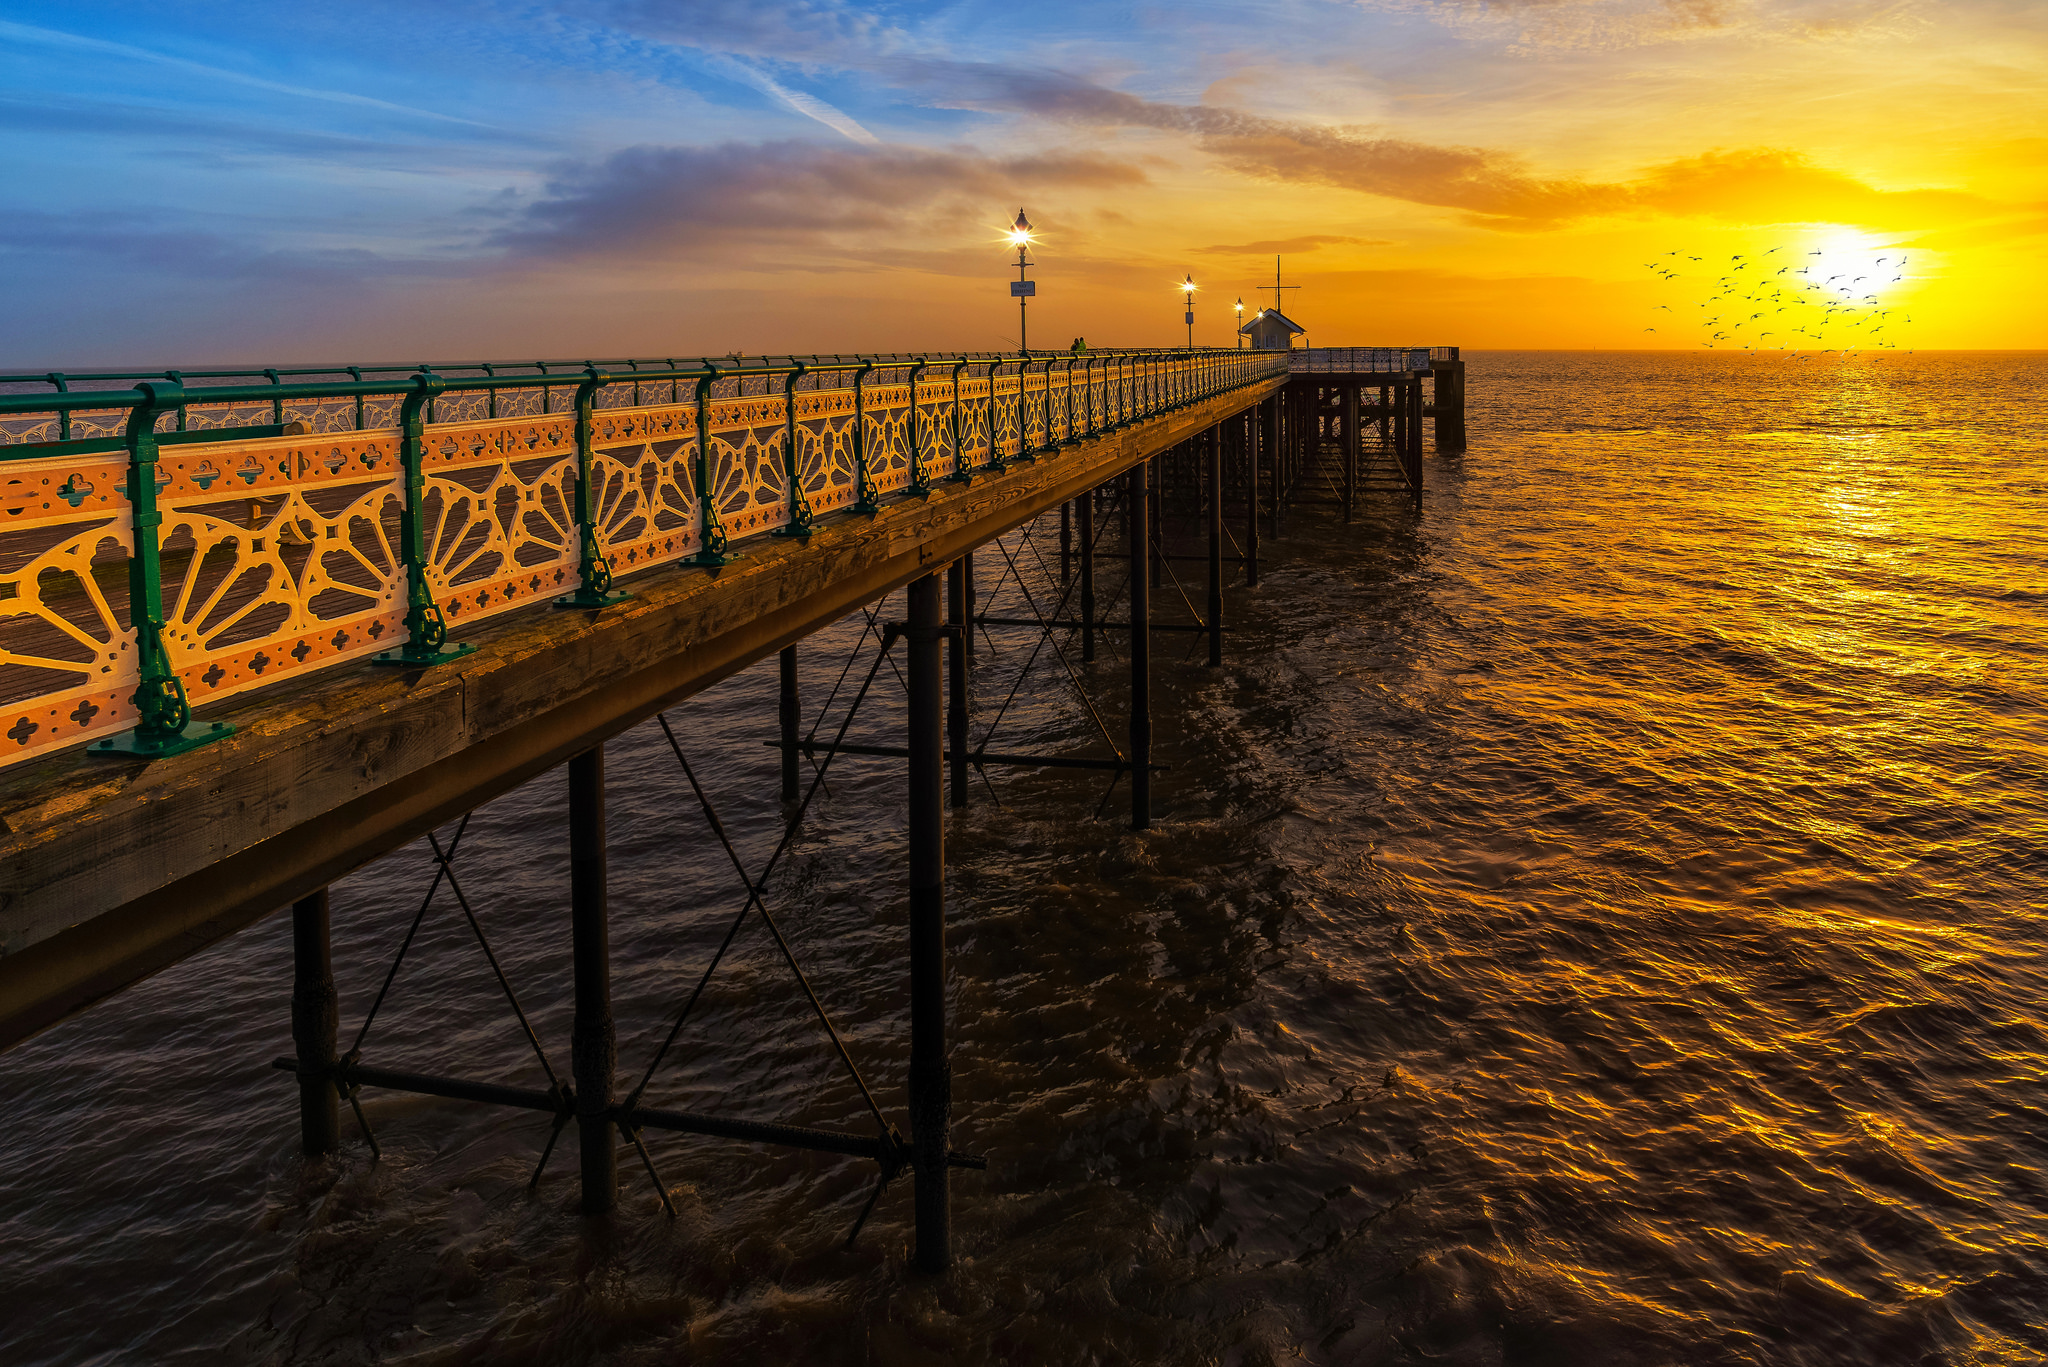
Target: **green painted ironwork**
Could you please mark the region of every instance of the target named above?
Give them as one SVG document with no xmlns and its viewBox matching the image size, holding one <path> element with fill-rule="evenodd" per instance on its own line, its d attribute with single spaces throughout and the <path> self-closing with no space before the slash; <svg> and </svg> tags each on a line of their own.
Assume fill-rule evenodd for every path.
<svg viewBox="0 0 2048 1367">
<path fill-rule="evenodd" d="M 921 442 L 917 386 L 921 374 L 929 363 L 921 356 L 910 368 L 908 377 L 909 395 L 906 430 L 910 474 L 906 493 L 927 499 L 932 493 L 931 477 L 926 466 Z"/>
<path fill-rule="evenodd" d="M 971 484 L 973 477 L 972 469 L 968 460 L 963 439 L 961 416 L 962 395 L 961 386 L 962 372 L 970 362 L 963 359 L 954 365 L 952 377 L 953 395 L 950 422 L 952 444 L 954 455 L 954 473 L 948 478 L 952 482 Z"/>
<path fill-rule="evenodd" d="M 710 391 L 721 374 L 715 364 L 706 361 L 703 375 L 698 376 L 695 393 L 697 440 L 694 477 L 699 504 L 699 549 L 682 563 L 711 568 L 722 566 L 737 558 L 728 551 L 729 541 L 717 509 L 714 471 L 711 460 Z"/>
<path fill-rule="evenodd" d="M 475 646 L 448 642 L 446 621 L 431 589 L 425 534 L 425 411 L 432 398 L 446 387 L 443 378 L 423 370 L 412 377 L 412 389 L 405 394 L 399 414 L 401 470 L 403 497 L 400 516 L 400 557 L 406 574 L 408 639 L 402 647 L 373 656 L 375 664 L 419 669 L 447 663 L 474 652 Z"/>
<path fill-rule="evenodd" d="M 787 525 L 773 530 L 772 535 L 808 539 L 813 529 L 814 515 L 804 488 L 799 430 L 795 395 L 798 382 L 809 370 L 800 360 L 785 376 L 785 433 L 784 452 L 789 508 Z"/>
<path fill-rule="evenodd" d="M 609 373 L 591 366 L 574 394 L 575 437 L 577 454 L 577 474 L 572 507 L 578 535 L 580 584 L 576 590 L 553 601 L 557 608 L 596 610 L 633 598 L 630 592 L 614 588 L 614 571 L 599 538 L 596 522 L 601 492 L 594 487 L 594 451 L 593 416 L 596 392 L 611 382 Z"/>
<path fill-rule="evenodd" d="M 135 728 L 89 746 L 90 754 L 162 758 L 194 749 L 230 735 L 235 728 L 225 723 L 195 725 L 182 680 L 173 667 L 164 638 L 165 627 L 159 529 L 163 518 L 157 503 L 157 420 L 185 402 L 184 388 L 173 381 L 139 384 L 142 400 L 129 414 L 126 433 L 129 461 L 125 494 L 130 503 L 134 545 L 129 561 L 130 625 L 135 630 L 140 680 L 131 700 L 138 716 Z"/>
<path fill-rule="evenodd" d="M 856 497 L 851 511 L 871 515 L 880 512 L 880 491 L 870 471 L 863 383 L 865 378 L 876 366 L 864 357 L 853 375 L 854 414 L 853 445 Z"/>
</svg>

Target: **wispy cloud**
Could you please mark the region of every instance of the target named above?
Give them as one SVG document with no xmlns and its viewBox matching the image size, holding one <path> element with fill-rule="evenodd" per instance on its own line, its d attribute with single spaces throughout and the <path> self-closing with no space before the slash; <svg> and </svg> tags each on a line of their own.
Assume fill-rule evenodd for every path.
<svg viewBox="0 0 2048 1367">
<path fill-rule="evenodd" d="M 1136 166 L 1095 153 L 1054 151 L 1014 158 L 991 158 L 964 148 L 940 150 L 885 146 L 842 147 L 794 140 L 699 147 L 634 147 L 559 174 L 517 221 L 490 240 L 515 256 L 635 256 L 652 259 L 701 259 L 709 248 L 786 254 L 794 242 L 814 253 L 846 254 L 866 249 L 877 236 L 898 247 L 908 237 L 936 231 L 960 232 L 987 214 L 990 202 L 1044 188 L 1099 189 L 1141 185 L 1147 177 Z"/>
<path fill-rule="evenodd" d="M 491 127 L 475 120 L 386 101 L 356 93 L 292 85 L 112 41 L 0 20 L 0 38 L 21 43 L 48 46 L 148 63 L 275 94 L 378 110 L 413 117 L 481 128 Z"/>
<path fill-rule="evenodd" d="M 1334 245 L 1388 246 L 1393 244 L 1387 239 L 1325 234 L 1312 234 L 1281 239 L 1257 241 L 1252 243 L 1215 245 L 1194 249 L 1201 254 L 1228 255 L 1259 255 L 1303 253 Z"/>
<path fill-rule="evenodd" d="M 729 56 L 720 58 L 718 67 L 784 104 L 791 109 L 830 128 L 858 144 L 871 146 L 879 144 L 880 139 L 844 112 L 806 93 L 788 88 L 744 61 Z"/>
</svg>

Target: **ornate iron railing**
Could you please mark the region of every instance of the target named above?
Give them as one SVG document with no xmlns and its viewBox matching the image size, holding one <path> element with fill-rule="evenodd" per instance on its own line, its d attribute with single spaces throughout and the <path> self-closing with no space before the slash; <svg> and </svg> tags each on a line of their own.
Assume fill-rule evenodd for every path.
<svg viewBox="0 0 2048 1367">
<path fill-rule="evenodd" d="M 1292 373 L 1405 373 L 1429 370 L 1431 360 L 1456 360 L 1458 348 L 1454 347 L 1392 347 L 1324 348 L 1297 348 L 1287 353 Z"/>
<path fill-rule="evenodd" d="M 86 741 L 92 753 L 165 755 L 208 742 L 230 729 L 191 722 L 192 706 L 363 657 L 418 668 L 466 654 L 448 631 L 535 602 L 597 608 L 625 597 L 614 577 L 663 563 L 723 564 L 734 541 L 765 534 L 807 535 L 813 518 L 1001 470 L 1162 411 L 1287 373 L 1283 353 L 1221 350 L 619 363 L 619 368 L 478 365 L 392 377 L 390 369 L 0 377 L 10 388 L 49 385 L 42 393 L 0 393 L 0 765 Z M 191 385 L 261 375 L 262 384 Z"/>
</svg>

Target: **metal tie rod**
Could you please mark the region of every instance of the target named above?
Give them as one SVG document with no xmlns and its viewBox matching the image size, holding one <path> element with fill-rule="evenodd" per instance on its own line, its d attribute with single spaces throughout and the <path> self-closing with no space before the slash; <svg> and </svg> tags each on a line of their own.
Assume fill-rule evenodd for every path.
<svg viewBox="0 0 2048 1367">
<path fill-rule="evenodd" d="M 1048 619 L 1042 622 L 1037 620 L 990 617 L 978 617 L 974 619 L 977 624 L 1012 627 L 1028 627 L 1079 628 L 1083 623 L 1076 619 Z M 1200 624 L 1170 623 L 1148 623 L 1150 631 L 1171 631 L 1207 633 L 1210 627 Z M 1108 629 L 1129 630 L 1129 622 L 1098 620 L 1093 624 L 1096 629 Z"/>
<path fill-rule="evenodd" d="M 897 1157 L 889 1140 L 882 1136 L 847 1135 L 809 1127 L 638 1107 L 614 1107 L 612 1119 L 623 1127 L 646 1128 L 810 1149 L 885 1162 Z M 568 1087 L 552 1092 L 342 1063 L 330 1074 L 342 1081 L 396 1091 L 559 1114 L 573 1112 L 574 1098 Z M 986 1157 L 949 1150 L 948 1166 L 985 1170 L 988 1164 Z M 272 1066 L 283 1072 L 300 1073 L 297 1058 L 274 1058 Z"/>
<path fill-rule="evenodd" d="M 983 751 L 969 751 L 967 760 L 974 765 L 982 764 L 1124 771 L 1132 768 L 1128 761 L 1112 759 L 1014 754 L 994 754 Z M 841 744 L 835 747 L 810 741 L 798 741 L 794 748 L 807 755 L 833 748 L 841 754 L 887 757 L 908 757 L 908 748 Z M 761 743 L 768 748 L 784 748 L 786 743 L 779 740 L 766 740 Z M 1155 772 L 1170 772 L 1171 765 L 1154 763 L 1148 767 Z M 947 750 L 943 758 L 950 760 L 952 752 Z"/>
</svg>

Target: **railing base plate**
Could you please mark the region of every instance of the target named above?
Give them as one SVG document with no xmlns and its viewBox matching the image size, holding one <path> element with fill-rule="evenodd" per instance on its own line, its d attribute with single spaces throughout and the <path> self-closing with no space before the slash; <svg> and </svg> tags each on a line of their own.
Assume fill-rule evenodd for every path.
<svg viewBox="0 0 2048 1367">
<path fill-rule="evenodd" d="M 446 645 L 437 651 L 408 654 L 404 648 L 380 653 L 372 657 L 371 663 L 382 666 L 406 668 L 420 668 L 436 666 L 454 661 L 474 652 L 478 648 L 468 644 L 457 643 Z"/>
<path fill-rule="evenodd" d="M 632 599 L 634 595 L 628 591 L 617 590 L 601 593 L 581 589 L 553 600 L 552 607 L 563 609 L 596 610 Z"/>
<path fill-rule="evenodd" d="M 208 723 L 191 722 L 183 731 L 162 736 L 145 736 L 138 730 L 129 730 L 93 743 L 87 747 L 87 753 L 98 756 L 154 759 L 172 756 L 196 749 L 233 734 L 236 728 L 232 724 L 218 722 Z"/>
</svg>

